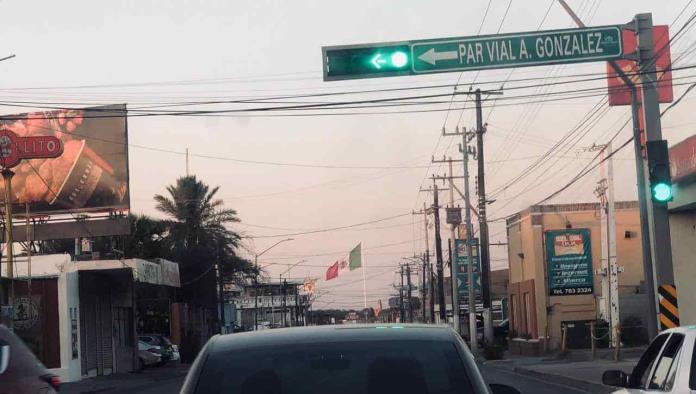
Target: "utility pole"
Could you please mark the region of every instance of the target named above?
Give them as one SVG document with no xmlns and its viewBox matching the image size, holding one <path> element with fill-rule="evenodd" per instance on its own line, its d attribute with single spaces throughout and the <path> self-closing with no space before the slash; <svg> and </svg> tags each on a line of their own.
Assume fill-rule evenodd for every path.
<svg viewBox="0 0 696 394">
<path fill-rule="evenodd" d="M 408 288 L 407 289 L 407 294 L 409 313 L 409 322 L 413 324 L 413 311 L 412 298 L 412 294 L 411 275 L 410 264 L 407 264 L 406 268 L 407 284 Z"/>
<path fill-rule="evenodd" d="M 424 201 L 422 210 L 418 212 L 412 212 L 413 215 L 423 215 L 425 239 L 425 252 L 423 258 L 423 287 L 421 292 L 422 296 L 423 322 L 426 322 L 426 303 L 425 282 L 426 269 L 430 272 L 429 276 L 430 286 L 429 297 L 431 313 L 431 317 L 430 321 L 434 323 L 434 304 L 433 300 L 434 296 L 432 277 L 432 272 L 430 260 L 429 242 L 428 219 L 428 210 Z"/>
<path fill-rule="evenodd" d="M 477 328 L 474 271 L 474 257 L 472 248 L 473 244 L 473 229 L 471 219 L 471 211 L 468 205 L 465 211 L 465 216 L 467 255 L 467 277 L 469 318 L 470 348 L 472 354 L 476 355 L 478 346 L 477 343 Z M 473 135 L 464 131 L 462 134 L 462 142 L 459 147 L 460 151 L 463 155 L 464 187 L 465 201 L 469 201 L 470 196 L 469 187 L 469 181 L 468 158 L 469 154 L 474 154 L 475 150 L 470 150 L 468 144 Z"/>
<path fill-rule="evenodd" d="M 589 151 L 600 151 L 600 180 L 594 194 L 600 199 L 601 215 L 600 221 L 602 249 L 602 301 L 600 311 L 603 318 L 609 323 L 612 348 L 618 346 L 618 337 L 617 333 L 620 323 L 618 285 L 618 275 L 619 271 L 616 258 L 616 230 L 613 177 L 613 163 L 611 143 L 600 145 L 593 145 L 582 150 Z"/>
<path fill-rule="evenodd" d="M 444 289 L 443 259 L 442 250 L 442 243 L 440 233 L 439 203 L 438 196 L 438 188 L 436 183 L 434 182 L 433 188 L 434 192 L 434 206 L 433 204 L 434 217 L 436 252 L 436 258 L 438 282 L 438 288 L 439 316 L 441 322 L 446 322 L 446 309 Z"/>
<path fill-rule="evenodd" d="M 185 150 L 185 164 L 186 164 L 185 168 L 186 172 L 186 176 L 189 176 L 189 151 L 187 147 Z"/>
<path fill-rule="evenodd" d="M 399 306 L 399 312 L 400 322 L 403 323 L 405 319 L 404 318 L 405 314 L 404 305 L 404 268 L 402 263 L 400 266 L 400 280 L 399 295 L 400 299 Z"/>
<path fill-rule="evenodd" d="M 432 159 L 432 163 L 448 163 L 449 167 L 449 176 L 439 177 L 433 177 L 437 179 L 446 179 L 449 181 L 450 203 L 447 209 L 448 213 L 447 217 L 447 221 L 450 226 L 450 240 L 453 245 L 456 238 L 456 229 L 461 222 L 461 209 L 454 207 L 454 179 L 464 177 L 455 177 L 453 174 L 452 162 L 457 161 L 450 158 L 446 160 L 444 158 L 440 161 Z M 460 307 L 458 296 L 457 271 L 457 264 L 453 256 L 451 244 L 449 249 L 450 264 L 451 286 L 453 318 L 453 327 L 459 334 L 462 328 L 459 321 L 460 315 L 459 313 Z M 450 213 L 458 213 L 458 219 L 453 217 Z"/>
<path fill-rule="evenodd" d="M 217 269 L 218 291 L 220 314 L 220 333 L 224 335 L 226 326 L 225 311 L 224 286 L 222 267 L 220 263 L 219 252 L 219 242 L 216 242 L 216 261 Z"/>
<path fill-rule="evenodd" d="M 422 322 L 425 323 L 426 321 L 426 272 L 427 270 L 425 253 L 422 257 L 422 268 L 421 287 L 420 291 L 421 295 Z"/>
<path fill-rule="evenodd" d="M 421 192 L 433 192 L 434 196 L 434 204 L 431 210 L 434 215 L 434 219 L 436 251 L 436 272 L 434 275 L 432 265 L 430 265 L 431 275 L 431 305 L 431 320 L 434 324 L 436 322 L 434 310 L 434 300 L 435 296 L 434 283 L 437 282 L 438 290 L 438 303 L 440 306 L 440 310 L 439 315 L 441 322 L 446 322 L 446 306 L 444 296 L 443 260 L 442 251 L 442 244 L 440 234 L 439 201 L 438 192 L 446 189 L 439 189 L 435 183 L 437 177 L 433 176 L 434 184 L 432 188 L 420 189 Z M 437 280 L 434 279 L 436 275 Z"/>
<path fill-rule="evenodd" d="M 486 201 L 485 179 L 484 156 L 483 138 L 486 128 L 483 122 L 481 93 L 481 89 L 476 89 L 475 94 L 476 118 L 476 149 L 478 169 L 478 209 L 479 231 L 480 252 L 482 299 L 483 305 L 484 339 L 489 343 L 493 344 L 493 329 L 491 312 L 490 275 L 491 268 L 490 264 L 489 241 L 489 234 L 486 213 L 487 199 Z M 489 92 L 492 94 L 500 92 Z"/>
</svg>

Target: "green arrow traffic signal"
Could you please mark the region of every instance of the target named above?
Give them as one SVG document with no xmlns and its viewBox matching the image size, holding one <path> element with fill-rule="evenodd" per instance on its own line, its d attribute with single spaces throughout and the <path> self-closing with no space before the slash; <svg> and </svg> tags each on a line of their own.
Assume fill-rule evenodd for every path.
<svg viewBox="0 0 696 394">
<path fill-rule="evenodd" d="M 408 45 L 400 44 L 396 44 L 378 47 L 342 47 L 326 49 L 324 53 L 325 69 L 325 79 L 330 80 L 389 76 L 410 75 L 412 62 Z"/>
</svg>

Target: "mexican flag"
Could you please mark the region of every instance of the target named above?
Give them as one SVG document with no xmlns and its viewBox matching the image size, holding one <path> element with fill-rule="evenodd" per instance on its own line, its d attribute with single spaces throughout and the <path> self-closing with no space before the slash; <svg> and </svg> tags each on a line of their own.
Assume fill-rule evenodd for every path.
<svg viewBox="0 0 696 394">
<path fill-rule="evenodd" d="M 361 244 L 360 242 L 357 246 L 352 249 L 349 255 L 349 268 L 351 271 L 355 269 L 360 268 L 362 265 L 362 261 Z"/>
<path fill-rule="evenodd" d="M 339 271 L 339 264 L 340 263 L 336 262 L 333 264 L 327 269 L 325 279 L 327 281 L 335 278 L 338 277 Z"/>
</svg>

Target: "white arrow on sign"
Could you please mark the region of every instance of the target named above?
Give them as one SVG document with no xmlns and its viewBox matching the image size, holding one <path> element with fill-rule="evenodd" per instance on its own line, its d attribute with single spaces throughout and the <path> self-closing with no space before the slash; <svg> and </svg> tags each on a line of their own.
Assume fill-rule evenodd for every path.
<svg viewBox="0 0 696 394">
<path fill-rule="evenodd" d="M 444 60 L 453 60 L 457 59 L 458 55 L 458 51 L 452 51 L 436 52 L 434 47 L 427 51 L 418 57 L 420 60 L 435 66 L 437 61 Z"/>
</svg>

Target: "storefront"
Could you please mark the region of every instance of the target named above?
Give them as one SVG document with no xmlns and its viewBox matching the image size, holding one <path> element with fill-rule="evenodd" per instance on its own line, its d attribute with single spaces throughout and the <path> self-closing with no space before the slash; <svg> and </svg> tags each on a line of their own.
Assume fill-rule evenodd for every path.
<svg viewBox="0 0 696 394">
<path fill-rule="evenodd" d="M 171 320 L 171 309 L 164 308 L 157 319 L 149 319 L 148 307 L 141 314 L 139 296 L 154 294 L 163 299 L 173 294 L 174 288 L 179 286 L 178 264 L 164 260 L 152 262 L 139 259 L 72 261 L 69 255 L 41 255 L 32 257 L 32 277 L 30 286 L 27 257 L 16 258 L 17 277 L 14 282 L 15 318 L 13 323 L 17 333 L 27 344 L 50 371 L 58 375 L 66 382 L 79 380 L 84 377 L 130 372 L 137 367 L 137 344 L 138 324 L 142 322 L 142 329 L 151 329 L 155 323 L 166 326 Z"/>
</svg>

